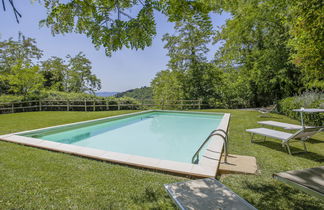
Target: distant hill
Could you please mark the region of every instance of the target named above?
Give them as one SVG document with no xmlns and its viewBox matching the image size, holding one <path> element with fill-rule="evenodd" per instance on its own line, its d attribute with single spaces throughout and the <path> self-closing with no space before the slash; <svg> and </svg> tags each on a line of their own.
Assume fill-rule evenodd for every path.
<svg viewBox="0 0 324 210">
<path fill-rule="evenodd" d="M 106 97 L 113 96 L 119 93 L 120 92 L 96 92 L 96 96 Z"/>
<path fill-rule="evenodd" d="M 152 89 L 153 88 L 144 86 L 145 87 L 137 88 L 133 89 L 125 91 L 126 92 L 121 92 L 116 94 L 115 97 L 131 97 L 137 99 L 152 99 Z"/>
</svg>

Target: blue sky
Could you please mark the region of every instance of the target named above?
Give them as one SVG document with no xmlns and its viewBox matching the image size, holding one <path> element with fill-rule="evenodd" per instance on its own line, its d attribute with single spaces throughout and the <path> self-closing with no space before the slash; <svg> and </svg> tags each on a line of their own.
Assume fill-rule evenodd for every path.
<svg viewBox="0 0 324 210">
<path fill-rule="evenodd" d="M 22 1 L 14 1 L 17 8 L 23 16 L 20 20 L 20 24 L 17 24 L 9 3 L 7 3 L 7 10 L 5 13 L 0 7 L 0 40 L 8 39 L 10 37 L 17 39 L 20 30 L 25 36 L 35 38 L 37 42 L 37 46 L 44 51 L 44 55 L 43 59 L 53 56 L 64 57 L 68 54 L 73 56 L 81 51 L 85 53 L 87 58 L 91 60 L 94 73 L 102 80 L 102 91 L 122 91 L 143 86 L 148 86 L 157 72 L 166 69 L 166 65 L 168 61 L 167 51 L 163 48 L 164 44 L 161 40 L 164 33 L 173 33 L 173 24 L 168 22 L 165 16 L 156 11 L 157 33 L 154 39 L 152 46 L 148 47 L 144 50 L 130 50 L 125 48 L 117 52 L 113 53 L 112 57 L 107 57 L 102 49 L 96 50 L 92 44 L 90 39 L 84 35 L 72 33 L 70 34 L 52 36 L 50 30 L 45 27 L 40 28 L 38 22 L 46 17 L 46 9 L 37 2 L 33 4 L 26 0 Z M 212 18 L 215 26 L 224 24 L 225 20 L 230 17 L 229 14 L 224 13 L 221 15 L 213 15 Z M 211 51 L 208 55 L 211 59 L 218 46 L 211 46 Z"/>
</svg>

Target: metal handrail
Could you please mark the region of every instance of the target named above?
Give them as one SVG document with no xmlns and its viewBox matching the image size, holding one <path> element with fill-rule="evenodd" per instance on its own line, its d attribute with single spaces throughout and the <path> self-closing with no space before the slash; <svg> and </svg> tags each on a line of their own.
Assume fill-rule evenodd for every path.
<svg viewBox="0 0 324 210">
<path fill-rule="evenodd" d="M 192 159 L 192 163 L 196 163 L 195 159 L 197 156 L 197 162 L 199 159 L 199 154 L 201 150 L 204 146 L 209 140 L 211 137 L 217 135 L 223 138 L 225 147 L 224 146 L 225 154 L 225 162 L 227 162 L 228 149 L 227 145 L 228 141 L 228 137 L 226 136 L 228 136 L 226 131 L 222 129 L 215 129 L 217 130 L 213 130 L 203 143 L 196 152 L 193 156 Z M 224 133 L 225 137 L 222 135 L 218 133 L 214 133 L 218 131 L 219 131 L 220 131 Z"/>
</svg>

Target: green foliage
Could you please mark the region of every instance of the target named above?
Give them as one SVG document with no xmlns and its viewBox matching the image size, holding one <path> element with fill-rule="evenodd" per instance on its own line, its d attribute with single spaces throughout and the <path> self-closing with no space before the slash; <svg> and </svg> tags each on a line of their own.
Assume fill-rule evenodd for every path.
<svg viewBox="0 0 324 210">
<path fill-rule="evenodd" d="M 65 82 L 66 84 L 64 88 L 66 92 L 89 92 L 93 94 L 94 94 L 96 90 L 100 90 L 101 88 L 101 81 L 95 75 L 91 73 L 91 64 L 90 60 L 86 58 L 84 54 L 80 52 L 75 57 L 69 56 L 68 55 L 69 63 L 69 69 L 67 70 L 67 74 L 65 77 L 66 81 Z"/>
<path fill-rule="evenodd" d="M 292 111 L 294 109 L 298 109 L 302 107 L 307 108 L 324 108 L 324 93 L 309 92 L 305 92 L 305 93 L 299 96 L 285 98 L 278 103 L 278 111 L 283 114 L 297 120 L 300 119 L 300 114 L 301 113 Z M 308 113 L 304 113 L 304 117 L 306 124 L 322 126 L 324 121 L 324 114 L 322 113 L 316 113 L 312 114 Z"/>
<path fill-rule="evenodd" d="M 209 1 L 167 0 L 137 0 L 99 1 L 81 1 L 73 0 L 68 2 L 56 0 L 43 0 L 48 13 L 47 18 L 41 21 L 40 25 L 50 27 L 53 35 L 58 34 L 63 34 L 73 32 L 84 34 L 91 38 L 92 42 L 97 48 L 104 47 L 106 55 L 110 56 L 113 51 L 119 50 L 123 47 L 134 49 L 143 49 L 152 44 L 152 39 L 156 34 L 156 26 L 154 14 L 155 10 L 167 15 L 170 21 L 174 22 L 183 19 L 189 18 L 198 13 L 207 12 L 218 7 L 215 2 Z"/>
<path fill-rule="evenodd" d="M 51 91 L 43 91 L 39 96 L 37 99 L 50 100 L 86 100 L 86 99 L 90 100 L 99 99 L 103 99 L 103 97 L 99 97 L 94 95 L 85 93 L 69 92 Z"/>
<path fill-rule="evenodd" d="M 209 15 L 194 15 L 192 18 L 177 22 L 176 23 L 174 28 L 176 32 L 172 35 L 168 34 L 168 33 L 164 35 L 162 41 L 166 41 L 164 48 L 168 49 L 168 55 L 170 59 L 168 63 L 168 68 L 174 71 L 186 71 L 190 70 L 195 69 L 195 65 L 206 62 L 206 54 L 209 50 L 207 44 L 211 42 L 212 30 L 212 24 Z"/>
<path fill-rule="evenodd" d="M 114 96 L 118 98 L 121 97 L 127 97 L 134 98 L 139 100 L 144 99 L 152 99 L 152 89 L 153 88 L 144 86 L 145 87 L 137 88 L 133 89 L 125 91 L 125 92 L 118 93 Z"/>
<path fill-rule="evenodd" d="M 134 109 L 138 109 L 139 108 L 135 106 L 138 105 L 140 105 L 140 101 L 134 98 L 125 96 L 125 97 L 116 98 L 114 97 L 108 97 L 109 101 L 118 101 L 123 104 L 131 104 L 136 105 L 132 108 Z"/>
<path fill-rule="evenodd" d="M 176 22 L 175 29 L 176 33 L 172 35 L 168 34 L 164 34 L 163 41 L 166 41 L 165 48 L 168 49 L 168 55 L 170 58 L 168 65 L 170 70 L 159 72 L 156 76 L 151 85 L 153 90 L 154 99 L 162 101 L 170 100 L 189 99 L 203 99 L 206 101 L 208 98 L 215 97 L 219 91 L 215 91 L 220 84 L 219 79 L 222 72 L 215 68 L 215 66 L 207 61 L 206 54 L 209 50 L 207 46 L 211 41 L 211 36 L 213 35 L 211 22 L 209 15 L 198 14 L 181 21 Z"/>
<path fill-rule="evenodd" d="M 52 57 L 47 60 L 42 62 L 42 73 L 46 79 L 44 85 L 47 89 L 60 91 L 71 92 L 86 92 L 94 94 L 95 91 L 101 89 L 101 82 L 91 71 L 92 68 L 90 60 L 86 58 L 82 52 L 80 52 L 74 57 L 67 55 L 68 60 L 67 63 L 62 59 L 57 57 Z"/>
<path fill-rule="evenodd" d="M 214 92 L 219 93 L 219 97 L 213 97 L 208 100 L 211 107 L 228 108 L 242 108 L 251 107 L 251 99 L 253 94 L 249 85 L 246 81 L 246 77 L 237 71 L 230 71 L 224 73 L 222 78 L 220 78 L 221 84 L 215 88 Z"/>
<path fill-rule="evenodd" d="M 41 72 L 43 75 L 45 79 L 44 83 L 44 87 L 51 90 L 62 91 L 66 90 L 67 82 L 65 79 L 67 75 L 68 66 L 65 64 L 63 59 L 58 57 L 51 57 L 41 63 Z"/>
<path fill-rule="evenodd" d="M 101 82 L 91 71 L 91 62 L 86 58 L 84 54 L 80 52 L 75 56 L 67 56 L 68 61 L 64 61 L 62 58 L 52 57 L 44 61 L 43 60 L 39 66 L 38 62 L 42 55 L 42 51 L 37 48 L 35 39 L 25 37 L 20 33 L 18 41 L 13 41 L 11 37 L 9 40 L 0 41 L 0 94 L 21 94 L 25 96 L 30 95 L 29 99 L 35 96 L 32 95 L 38 94 L 43 89 L 70 92 L 84 92 L 93 93 L 101 88 Z"/>
<path fill-rule="evenodd" d="M 289 38 L 289 29 L 285 24 L 287 5 L 285 2 L 275 0 L 263 2 L 256 1 L 238 1 L 237 4 L 228 4 L 227 10 L 231 12 L 232 18 L 228 20 L 216 37 L 216 41 L 225 42 L 217 54 L 216 59 L 219 66 L 231 66 L 233 72 L 239 70 L 241 78 L 245 78 L 253 94 L 250 99 L 249 103 L 253 106 L 260 106 L 270 104 L 274 101 L 295 94 L 302 86 L 300 80 L 300 71 L 289 61 L 291 50 L 287 45 Z"/>
<path fill-rule="evenodd" d="M 319 0 L 313 0 L 301 1 L 295 0 L 289 2 L 290 6 L 289 10 L 290 17 L 287 21 L 290 27 L 289 33 L 291 37 L 288 43 L 294 50 L 291 55 L 293 63 L 301 68 L 303 75 L 302 80 L 307 88 L 313 88 L 324 89 L 324 25 L 323 21 L 324 17 L 324 8 L 323 1 Z"/>
<path fill-rule="evenodd" d="M 8 76 L 13 74 L 12 70 L 14 67 L 21 66 L 21 68 L 29 68 L 34 65 L 33 62 L 39 60 L 42 55 L 42 51 L 37 48 L 35 40 L 31 38 L 27 38 L 20 33 L 17 41 L 15 41 L 11 38 L 7 40 L 0 41 L 0 94 L 5 94 L 9 92 L 11 87 L 10 88 L 9 80 Z"/>
<path fill-rule="evenodd" d="M 20 64 L 16 64 L 18 65 L 12 67 L 11 72 L 12 74 L 8 75 L 8 77 L 7 77 L 10 87 L 9 91 L 19 95 L 23 95 L 25 96 L 29 94 L 33 94 L 37 93 L 41 90 L 43 83 L 44 79 L 42 75 L 40 74 L 39 73 L 39 68 L 38 66 L 24 67 Z"/>
<path fill-rule="evenodd" d="M 33 62 L 38 60 L 42 57 L 43 53 L 43 51 L 39 49 L 36 45 L 36 40 L 31 38 L 26 37 L 20 33 L 19 32 L 18 40 L 14 42 L 13 38 L 9 38 L 8 40 L 1 41 L 0 44 L 0 72 L 1 74 L 6 73 L 10 73 L 12 67 L 18 64 L 28 65 L 33 64 Z"/>
<path fill-rule="evenodd" d="M 162 101 L 162 103 L 166 101 L 180 100 L 185 98 L 185 94 L 183 86 L 184 75 L 183 72 L 166 70 L 164 71 L 158 72 L 156 76 L 152 82 L 151 81 L 151 86 L 153 90 L 153 99 L 154 99 L 159 102 Z"/>
<path fill-rule="evenodd" d="M 183 90 L 186 98 L 201 98 L 212 107 L 257 107 L 272 104 L 281 99 L 295 94 L 309 88 L 323 89 L 322 84 L 324 80 L 323 63 L 323 23 L 323 4 L 319 1 L 314 0 L 305 2 L 295 1 L 290 2 L 277 0 L 265 1 L 254 0 L 250 1 L 225 1 L 217 5 L 230 13 L 232 17 L 216 32 L 215 43 L 222 43 L 221 47 L 215 54 L 215 67 L 207 63 L 206 56 L 210 36 L 214 33 L 207 14 L 195 14 L 177 19 L 174 35 L 165 34 L 163 40 L 168 42 L 165 46 L 168 50 L 168 55 L 170 59 L 168 66 L 171 71 L 184 71 Z M 213 75 L 207 72 L 218 72 Z"/>
<path fill-rule="evenodd" d="M 1 96 L 0 94 L 0 103 L 8 103 L 22 101 L 24 98 L 24 96 L 20 95 L 6 95 L 2 94 Z"/>
<path fill-rule="evenodd" d="M 154 17 L 153 14 L 153 6 L 151 1 L 146 1 L 141 7 L 136 15 L 128 14 L 128 9 L 138 6 L 143 1 L 118 0 L 120 1 L 72 1 L 65 3 L 59 1 L 49 0 L 44 0 L 48 13 L 48 17 L 39 23 L 51 28 L 53 35 L 58 34 L 63 34 L 73 32 L 84 34 L 91 38 L 94 45 L 98 48 L 103 46 L 107 55 L 111 55 L 112 51 L 120 50 L 124 46 L 128 48 L 142 49 L 147 46 L 151 45 L 152 41 L 152 37 L 156 34 Z"/>
</svg>

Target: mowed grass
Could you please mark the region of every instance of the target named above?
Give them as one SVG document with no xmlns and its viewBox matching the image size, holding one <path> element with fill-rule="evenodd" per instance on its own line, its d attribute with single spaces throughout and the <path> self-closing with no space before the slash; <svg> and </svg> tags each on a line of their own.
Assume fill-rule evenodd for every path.
<svg viewBox="0 0 324 210">
<path fill-rule="evenodd" d="M 176 207 L 163 189 L 163 184 L 188 180 L 188 178 L 157 172 L 118 165 L 60 153 L 0 141 L 0 209 L 65 209 L 69 208 L 76 209 L 171 209 Z M 265 119 L 259 117 L 259 112 L 236 110 L 205 110 L 203 111 L 224 112 L 231 113 L 229 150 L 231 154 L 251 155 L 256 157 L 259 170 L 259 175 L 227 175 L 219 178 L 222 182 L 259 209 L 324 209 L 324 203 L 320 200 L 292 188 L 273 179 L 271 174 L 282 171 L 300 169 L 323 165 L 324 155 L 324 137 L 323 133 L 317 135 L 307 143 L 309 153 L 289 156 L 278 141 L 270 139 L 264 143 L 249 143 L 250 135 L 244 131 L 248 128 L 258 127 L 256 122 Z M 92 119 L 132 112 L 133 111 L 110 111 L 106 112 L 35 112 L 0 115 L 0 134 L 2 134 Z M 268 119 L 294 123 L 298 122 L 281 115 L 272 114 L 273 118 Z M 301 143 L 294 143 L 291 148 L 295 151 L 302 148 Z"/>
</svg>

